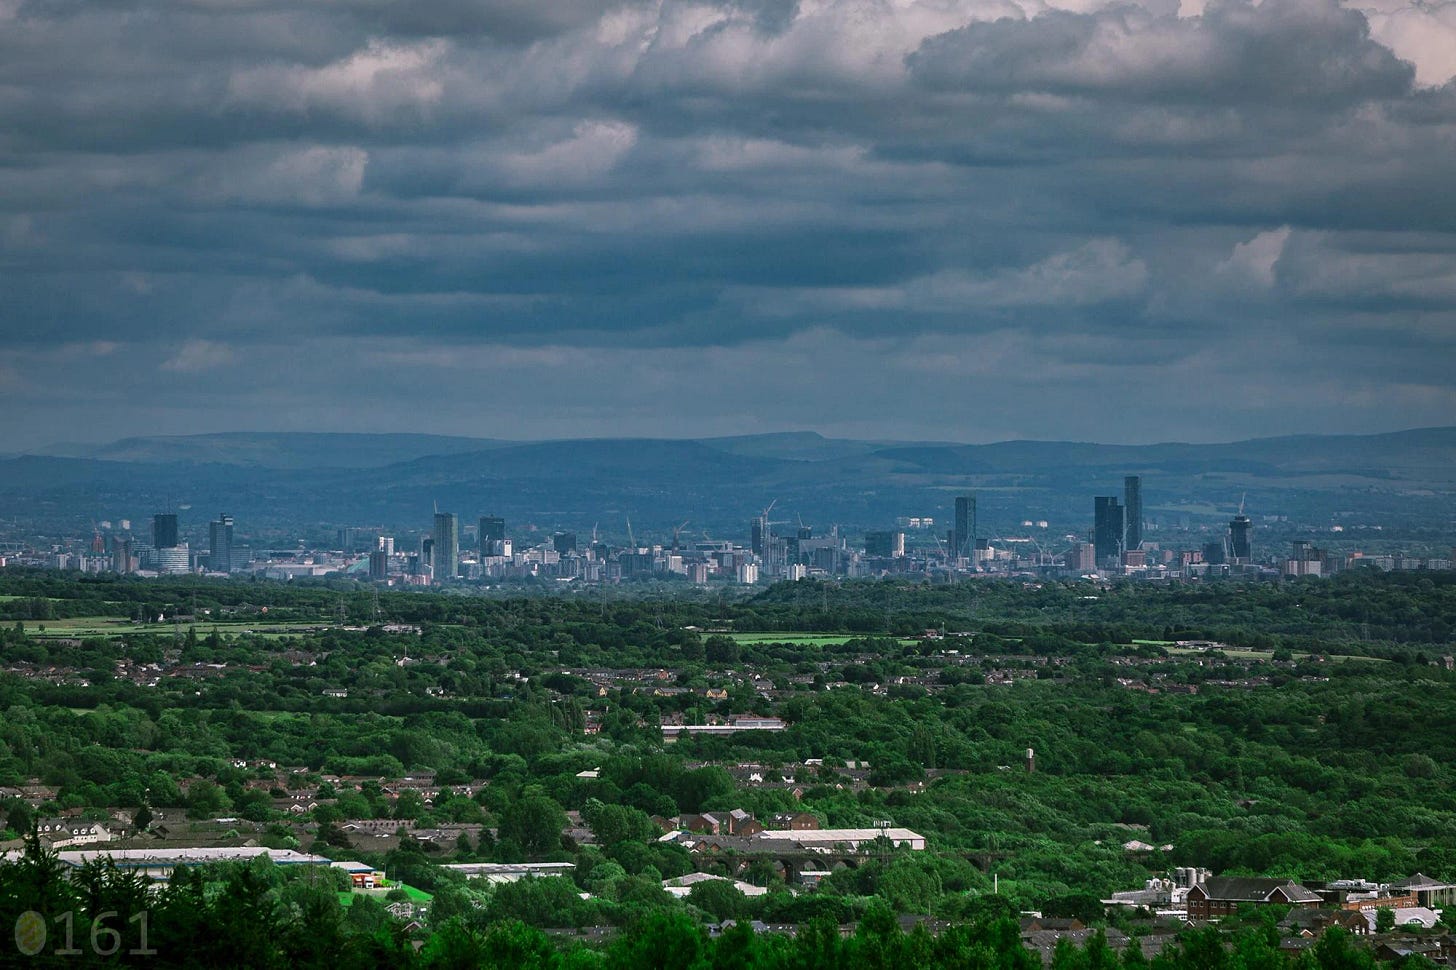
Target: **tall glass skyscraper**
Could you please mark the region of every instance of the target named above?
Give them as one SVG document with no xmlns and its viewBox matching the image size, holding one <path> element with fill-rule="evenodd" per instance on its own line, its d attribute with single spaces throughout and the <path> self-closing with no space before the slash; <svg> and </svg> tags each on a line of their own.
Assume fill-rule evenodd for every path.
<svg viewBox="0 0 1456 970">
<path fill-rule="evenodd" d="M 1125 523 L 1124 550 L 1137 550 L 1141 547 L 1143 519 L 1141 495 L 1141 481 L 1139 476 L 1125 476 L 1124 507 Z"/>
<path fill-rule="evenodd" d="M 153 529 L 153 547 L 157 549 L 176 548 L 179 542 L 178 518 L 175 513 L 154 514 Z"/>
<path fill-rule="evenodd" d="M 1094 498 L 1094 543 L 1097 565 L 1102 568 L 1110 559 L 1120 562 L 1125 534 L 1124 510 L 1115 496 L 1099 496 Z"/>
<path fill-rule="evenodd" d="M 1252 543 L 1251 538 L 1252 526 L 1251 519 L 1243 513 L 1241 508 L 1240 512 L 1230 522 L 1229 528 L 1230 550 L 1235 561 L 1248 563 L 1252 560 Z"/>
<path fill-rule="evenodd" d="M 479 519 L 478 530 L 479 554 L 483 558 L 502 554 L 501 548 L 505 538 L 505 523 L 502 517 L 483 516 Z"/>
<path fill-rule="evenodd" d="M 215 572 L 232 572 L 233 518 L 226 514 L 220 514 L 219 519 L 209 524 L 209 569 Z"/>
<path fill-rule="evenodd" d="M 434 514 L 434 523 L 431 562 L 435 582 L 444 582 L 452 580 L 457 576 L 459 557 L 459 539 L 458 520 L 454 513 L 438 513 Z"/>
<path fill-rule="evenodd" d="M 977 534 L 977 511 L 976 498 L 973 494 L 955 498 L 955 518 L 952 554 L 954 558 L 966 558 L 972 556 Z"/>
</svg>

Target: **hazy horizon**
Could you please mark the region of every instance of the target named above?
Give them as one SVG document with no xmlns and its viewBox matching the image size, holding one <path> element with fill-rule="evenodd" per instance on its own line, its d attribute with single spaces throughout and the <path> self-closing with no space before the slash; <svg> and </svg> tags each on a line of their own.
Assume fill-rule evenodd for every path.
<svg viewBox="0 0 1456 970">
<path fill-rule="evenodd" d="M 1098 441 L 1089 439 L 1021 438 L 978 441 L 922 438 L 854 438 L 824 434 L 812 428 L 791 428 L 742 434 L 710 435 L 602 435 L 569 437 L 511 438 L 428 432 L 349 430 L 285 430 L 243 429 L 195 432 L 175 435 L 140 434 L 89 441 L 52 441 L 11 451 L 11 455 L 58 455 L 63 451 L 103 448 L 132 440 L 202 438 L 222 436 L 317 435 L 417 436 L 466 441 L 490 441 L 510 445 L 546 444 L 555 442 L 633 440 L 700 441 L 762 437 L 816 435 L 827 441 L 862 441 L 871 443 L 963 446 L 978 446 L 1013 443 L 1077 444 L 1135 448 L 1177 445 L 1213 446 L 1275 438 L 1362 436 L 1367 437 L 1456 429 L 1456 424 L 1421 427 L 1395 428 L 1388 431 L 1363 433 L 1342 432 L 1310 433 L 1295 432 L 1279 435 L 1261 435 L 1248 438 L 1217 440 Z"/>
</svg>

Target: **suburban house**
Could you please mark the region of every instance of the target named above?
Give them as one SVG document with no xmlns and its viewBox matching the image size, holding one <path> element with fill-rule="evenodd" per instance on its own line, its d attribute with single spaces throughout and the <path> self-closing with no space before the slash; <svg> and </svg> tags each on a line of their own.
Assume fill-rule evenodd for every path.
<svg viewBox="0 0 1456 970">
<path fill-rule="evenodd" d="M 85 821 L 78 818 L 46 818 L 36 821 L 37 829 L 40 838 L 54 848 L 62 848 L 110 841 L 113 837 L 110 831 L 100 823 Z"/>
<path fill-rule="evenodd" d="M 797 831 L 817 830 L 821 828 L 819 820 L 816 816 L 810 813 L 780 813 L 774 815 L 772 820 L 774 828 L 778 830 Z"/>
<path fill-rule="evenodd" d="M 1190 919 L 1207 919 L 1230 915 L 1242 904 L 1267 905 L 1319 906 L 1323 899 L 1311 890 L 1290 880 L 1270 878 L 1211 877 L 1192 887 L 1186 897 L 1187 911 Z"/>
<path fill-rule="evenodd" d="M 1363 936 L 1370 932 L 1374 924 L 1357 911 L 1304 907 L 1293 908 L 1277 926 L 1284 934 L 1309 939 L 1316 938 L 1329 928 L 1337 926 L 1353 934 Z"/>
<path fill-rule="evenodd" d="M 764 826 L 756 820 L 752 814 L 741 809 L 725 812 L 712 812 L 681 817 L 680 823 L 684 830 L 713 835 L 753 836 L 764 830 Z"/>
</svg>

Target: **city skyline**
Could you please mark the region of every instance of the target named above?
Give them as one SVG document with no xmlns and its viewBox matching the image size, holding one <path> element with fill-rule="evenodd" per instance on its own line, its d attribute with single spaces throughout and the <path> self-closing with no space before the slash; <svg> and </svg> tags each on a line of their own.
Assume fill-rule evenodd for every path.
<svg viewBox="0 0 1456 970">
<path fill-rule="evenodd" d="M 770 519 L 776 500 L 732 529 L 681 542 L 687 520 L 671 528 L 671 540 L 633 532 L 629 518 L 625 546 L 592 528 L 589 543 L 579 543 L 576 531 L 527 525 L 523 543 L 515 542 L 502 515 L 480 514 L 474 542 L 462 544 L 459 514 L 435 507 L 429 531 L 406 528 L 402 536 L 387 529 L 341 525 L 334 532 L 335 544 L 311 545 L 303 539 L 259 551 L 235 544 L 233 516 L 222 514 L 209 524 L 208 553 L 195 556 L 180 539 L 177 513 L 152 515 L 153 544 L 137 543 L 130 519 L 94 522 L 88 550 L 82 535 L 44 548 L 11 542 L 0 564 L 149 576 L 190 573 L 223 576 L 240 573 L 276 580 L 334 575 L 417 588 L 548 579 L 589 584 L 651 579 L 750 586 L 787 580 L 900 576 L 934 580 L 966 577 L 1178 581 L 1242 580 L 1332 576 L 1348 569 L 1449 572 L 1456 548 L 1433 555 L 1316 546 L 1307 522 L 1281 530 L 1289 551 L 1281 554 L 1278 540 L 1255 556 L 1253 519 L 1246 513 L 1246 494 L 1228 520 L 1196 523 L 1180 512 L 1144 517 L 1141 475 L 1127 475 L 1121 505 L 1116 496 L 1095 496 L 1090 524 L 1022 519 L 1020 533 L 981 539 L 975 493 L 953 496 L 947 533 L 935 516 L 896 516 L 892 530 L 883 522 L 844 528 L 838 523 L 819 533 L 798 514 L 793 519 Z M 418 532 L 418 552 L 396 551 L 396 539 Z M 361 556 L 355 538 L 374 533 Z M 1266 526 L 1287 520 L 1277 513 L 1266 518 Z"/>
<path fill-rule="evenodd" d="M 616 436 L 694 437 L 810 428 L 835 437 L 947 440 L 1223 441 L 1290 433 L 1371 432 L 1449 424 L 1456 405 L 1448 367 L 1456 352 L 1450 135 L 1456 124 L 1456 30 L 1446 8 L 1405 0 L 1376 5 L 1304 0 L 1110 4 L 953 2 L 423 4 L 417 9 L 357 2 L 289 7 L 136 0 L 108 5 L 21 3 L 0 4 L 0 170 L 1 407 L 0 454 L 69 441 L 230 430 L 422 431 L 528 440 Z"/>
</svg>

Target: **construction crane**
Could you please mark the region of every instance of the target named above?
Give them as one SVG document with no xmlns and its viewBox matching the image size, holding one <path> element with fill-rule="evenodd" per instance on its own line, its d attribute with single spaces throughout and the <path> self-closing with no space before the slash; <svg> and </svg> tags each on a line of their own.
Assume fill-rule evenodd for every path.
<svg viewBox="0 0 1456 970">
<path fill-rule="evenodd" d="M 672 529 L 672 551 L 678 551 L 680 547 L 680 536 L 683 530 L 690 522 L 690 520 L 687 520 Z"/>
</svg>

